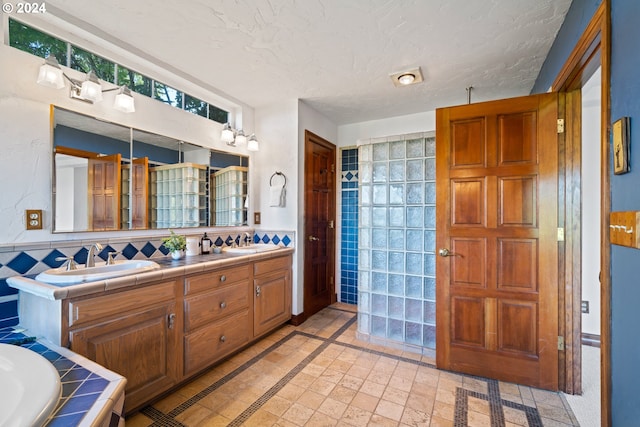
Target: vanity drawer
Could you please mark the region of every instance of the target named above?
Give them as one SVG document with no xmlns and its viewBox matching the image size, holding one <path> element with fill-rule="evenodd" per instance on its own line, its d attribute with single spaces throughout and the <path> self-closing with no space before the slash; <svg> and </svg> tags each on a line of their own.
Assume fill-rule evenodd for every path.
<svg viewBox="0 0 640 427">
<path fill-rule="evenodd" d="M 259 261 L 254 263 L 254 275 L 258 275 L 268 273 L 277 270 L 291 269 L 292 260 L 291 255 L 287 256 L 270 259 L 263 261 Z"/>
<path fill-rule="evenodd" d="M 185 375 L 194 373 L 247 344 L 251 338 L 249 320 L 249 314 L 247 309 L 218 322 L 216 322 L 195 332 L 186 335 L 184 339 L 184 352 Z"/>
<path fill-rule="evenodd" d="M 212 288 L 248 279 L 250 274 L 250 265 L 247 265 L 235 267 L 225 268 L 209 272 L 186 278 L 185 281 L 185 295 L 189 295 L 195 293 L 212 289 Z"/>
<path fill-rule="evenodd" d="M 185 298 L 184 304 L 185 310 L 185 331 L 190 331 L 198 327 L 226 316 L 244 308 L 248 308 L 249 300 L 249 291 L 248 282 L 245 281 L 209 291 Z"/>
<path fill-rule="evenodd" d="M 69 326 L 75 326 L 99 320 L 102 321 L 107 318 L 114 316 L 118 316 L 141 307 L 175 299 L 175 281 L 170 281 L 132 290 L 75 301 L 69 302 Z"/>
</svg>

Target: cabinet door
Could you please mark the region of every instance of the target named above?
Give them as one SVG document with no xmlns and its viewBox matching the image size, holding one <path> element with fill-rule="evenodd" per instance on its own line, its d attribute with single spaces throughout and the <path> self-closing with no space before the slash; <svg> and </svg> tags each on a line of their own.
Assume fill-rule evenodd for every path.
<svg viewBox="0 0 640 427">
<path fill-rule="evenodd" d="M 175 303 L 171 302 L 137 311 L 129 311 L 127 315 L 70 332 L 71 350 L 84 356 L 126 377 L 127 381 L 125 392 L 125 413 L 137 408 L 152 397 L 167 389 L 176 383 L 180 374 L 177 356 L 178 341 L 177 328 L 174 324 L 175 314 Z"/>
<path fill-rule="evenodd" d="M 287 321 L 291 318 L 291 275 L 290 270 L 281 270 L 254 278 L 254 336 L 258 336 L 270 330 Z"/>
</svg>

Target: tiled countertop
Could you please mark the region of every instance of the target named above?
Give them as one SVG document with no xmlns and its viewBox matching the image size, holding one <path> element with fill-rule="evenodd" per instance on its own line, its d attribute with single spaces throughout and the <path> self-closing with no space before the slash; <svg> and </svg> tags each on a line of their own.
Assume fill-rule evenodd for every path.
<svg viewBox="0 0 640 427">
<path fill-rule="evenodd" d="M 122 411 L 124 400 L 125 378 L 71 351 L 52 344 L 44 340 L 39 340 L 21 346 L 36 352 L 44 357 L 52 363 L 59 373 L 62 385 L 62 395 L 55 410 L 44 425 L 50 427 L 97 426 L 114 426 L 123 425 Z M 16 340 L 27 338 L 26 332 L 19 328 L 10 327 L 0 329 L 0 343 L 10 343 Z"/>
<path fill-rule="evenodd" d="M 271 251 L 247 254 L 230 254 L 226 253 L 188 256 L 178 260 L 172 260 L 171 257 L 156 258 L 150 259 L 160 264 L 160 269 L 138 274 L 117 277 L 110 279 L 66 286 L 59 286 L 37 281 L 28 277 L 15 276 L 7 279 L 9 286 L 51 300 L 58 300 L 97 293 L 145 284 L 151 282 L 195 273 L 199 273 L 240 264 L 244 262 L 249 262 L 277 257 L 294 252 L 293 248 L 282 247 Z"/>
</svg>

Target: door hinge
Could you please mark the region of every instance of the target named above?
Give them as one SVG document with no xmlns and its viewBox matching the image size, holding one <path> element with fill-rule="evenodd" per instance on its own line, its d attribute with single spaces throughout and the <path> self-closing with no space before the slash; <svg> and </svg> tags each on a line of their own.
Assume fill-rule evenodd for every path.
<svg viewBox="0 0 640 427">
<path fill-rule="evenodd" d="M 557 119 L 557 133 L 560 134 L 565 132 L 565 120 L 563 119 Z"/>
<path fill-rule="evenodd" d="M 334 222 L 333 220 L 329 220 L 328 223 L 328 227 L 329 229 L 333 229 L 334 227 Z"/>
<path fill-rule="evenodd" d="M 335 173 L 335 164 L 331 164 L 331 172 L 334 173 Z"/>
<path fill-rule="evenodd" d="M 562 336 L 558 336 L 558 350 L 562 350 L 561 351 L 565 350 L 565 346 L 564 337 Z"/>
<path fill-rule="evenodd" d="M 557 229 L 557 241 L 559 242 L 563 242 L 565 239 L 565 232 L 564 228 L 560 227 L 558 228 Z"/>
<path fill-rule="evenodd" d="M 329 278 L 329 284 L 332 285 L 334 284 L 334 278 L 335 277 L 331 276 Z"/>
</svg>

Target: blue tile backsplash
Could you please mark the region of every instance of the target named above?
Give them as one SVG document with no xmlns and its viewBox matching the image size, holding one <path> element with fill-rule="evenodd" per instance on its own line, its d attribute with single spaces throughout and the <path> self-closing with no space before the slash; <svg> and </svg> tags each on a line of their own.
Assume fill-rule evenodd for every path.
<svg viewBox="0 0 640 427">
<path fill-rule="evenodd" d="M 341 232 L 342 236 L 341 247 L 341 271 L 340 278 L 341 290 L 340 295 L 342 303 L 357 304 L 358 288 L 358 148 L 341 150 L 341 203 L 342 207 L 341 222 Z"/>
<path fill-rule="evenodd" d="M 8 286 L 6 279 L 13 276 L 37 274 L 47 269 L 61 266 L 64 261 L 55 261 L 59 257 L 73 257 L 77 263 L 82 264 L 86 262 L 88 250 L 82 245 L 88 243 L 81 241 L 62 241 L 47 243 L 30 243 L 7 246 L 0 246 L 0 328 L 14 326 L 19 323 L 18 314 L 18 290 Z M 161 236 L 150 238 L 117 238 L 109 239 L 109 244 L 103 244 L 104 248 L 97 256 L 106 262 L 109 252 L 120 252 L 115 259 L 145 259 L 163 257 L 168 254 L 168 250 L 161 244 Z M 295 233 L 291 231 L 272 231 L 254 230 L 254 243 L 271 243 L 282 246 L 293 247 Z M 211 238 L 219 245 L 231 245 L 234 241 L 238 243 L 241 238 L 240 234 L 219 234 L 208 232 Z"/>
</svg>

